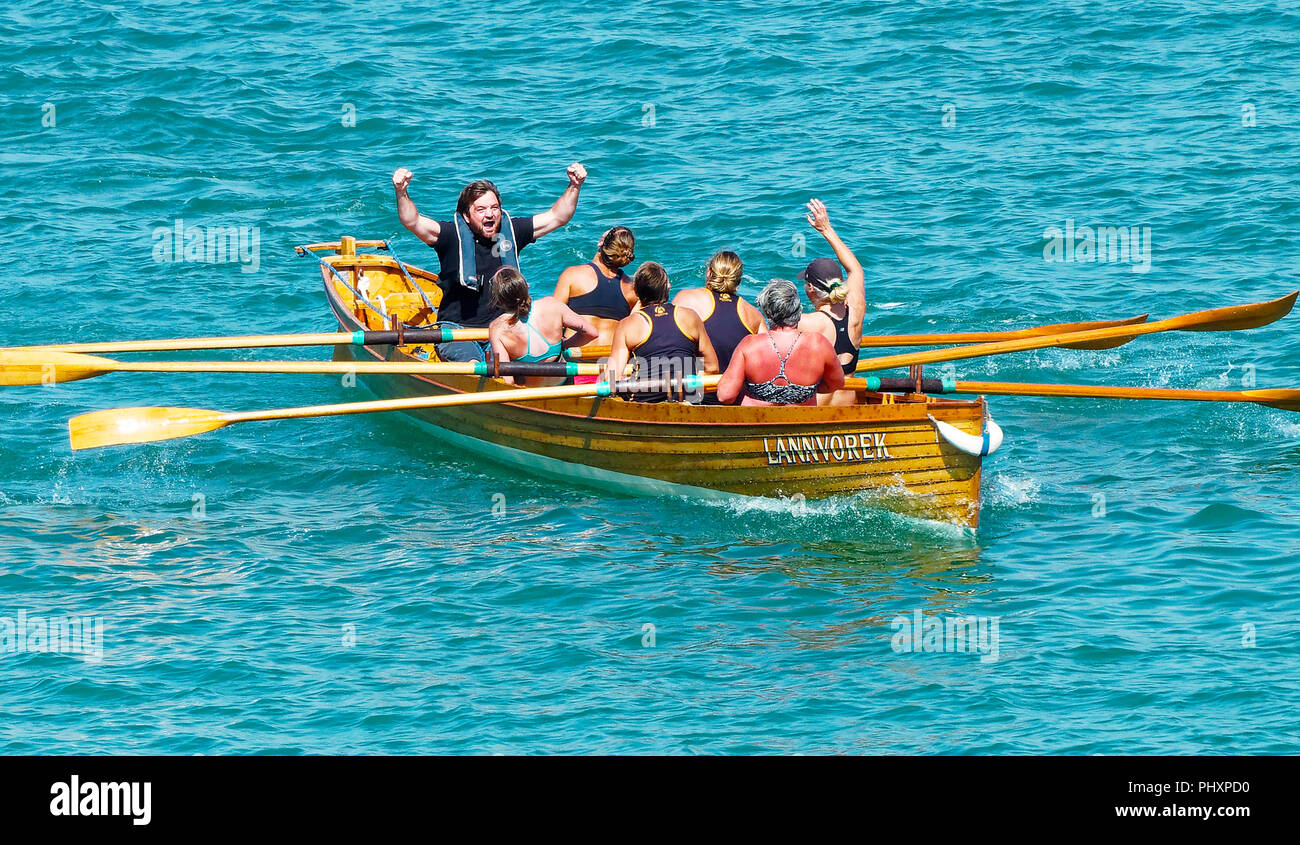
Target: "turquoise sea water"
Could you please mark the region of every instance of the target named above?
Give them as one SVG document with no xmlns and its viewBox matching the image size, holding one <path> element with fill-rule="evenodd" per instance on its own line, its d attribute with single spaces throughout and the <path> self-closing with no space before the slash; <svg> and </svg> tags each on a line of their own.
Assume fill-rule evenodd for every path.
<svg viewBox="0 0 1300 845">
<path fill-rule="evenodd" d="M 102 659 L 34 651 L 0 652 L 0 752 L 13 753 L 1297 753 L 1300 417 L 1275 409 L 1225 405 L 997 397 L 991 406 L 1008 439 L 987 465 L 979 533 L 901 522 L 850 500 L 720 506 L 564 487 L 449 452 L 396 415 L 248 424 L 183 441 L 72 454 L 66 419 L 93 409 L 145 404 L 241 409 L 359 400 L 365 393 L 326 376 L 128 375 L 0 392 L 0 618 L 86 616 L 103 620 Z M 350 235 L 393 238 L 400 257 L 436 269 L 436 258 L 397 223 L 389 175 L 399 165 L 415 171 L 411 192 L 424 213 L 446 218 L 466 180 L 490 175 L 515 215 L 542 212 L 565 186 L 564 167 L 578 159 L 591 171 L 574 222 L 523 252 L 524 272 L 544 286 L 616 222 L 636 230 L 638 258 L 663 262 L 678 285 L 696 283 L 711 252 L 730 246 L 744 256 L 750 296 L 771 276 L 791 277 L 820 248 L 800 209 L 817 195 L 868 269 L 869 333 L 999 329 L 1151 312 L 1156 317 L 1276 297 L 1300 286 L 1294 233 L 1300 229 L 1300 12 L 1292 5 L 1172 2 L 1123 11 L 1097 4 L 596 3 L 571 11 L 552 4 L 327 4 L 311 11 L 267 3 L 19 3 L 0 13 L 0 234 L 9 292 L 0 344 L 332 329 L 314 262 L 293 256 L 293 245 Z M 1300 315 L 1249 333 L 1157 335 L 1108 352 L 1049 350 L 955 364 L 965 379 L 1223 388 L 1300 386 Z M 257 264 L 154 262 L 155 228 L 183 225 L 257 227 Z M 1045 261 L 1045 230 L 1077 226 L 1150 227 L 1151 264 Z M 996 617 L 998 655 L 896 652 L 895 618 Z M 323 349 L 235 356 L 325 358 Z"/>
</svg>

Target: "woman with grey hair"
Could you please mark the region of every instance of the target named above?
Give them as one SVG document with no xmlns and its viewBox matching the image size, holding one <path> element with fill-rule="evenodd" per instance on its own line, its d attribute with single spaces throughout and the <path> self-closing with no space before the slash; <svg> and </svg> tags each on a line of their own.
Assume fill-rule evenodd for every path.
<svg viewBox="0 0 1300 845">
<path fill-rule="evenodd" d="M 815 405 L 817 393 L 832 393 L 844 386 L 844 373 L 831 342 L 817 333 L 800 331 L 799 326 L 802 310 L 799 294 L 793 283 L 783 280 L 772 280 L 755 301 L 770 327 L 766 333 L 747 337 L 737 346 L 730 363 L 717 387 L 717 397 L 723 404 L 734 404 L 740 396 L 742 405 Z"/>
</svg>

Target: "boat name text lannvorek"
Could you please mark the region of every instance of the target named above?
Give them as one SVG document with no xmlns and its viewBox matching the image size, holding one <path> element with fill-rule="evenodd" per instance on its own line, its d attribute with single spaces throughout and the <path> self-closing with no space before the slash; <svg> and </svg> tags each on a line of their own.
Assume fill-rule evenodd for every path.
<svg viewBox="0 0 1300 845">
<path fill-rule="evenodd" d="M 824 436 L 775 437 L 773 443 L 767 438 L 762 438 L 768 466 L 799 463 L 860 461 L 891 458 L 885 443 L 885 433 L 865 433 Z"/>
</svg>

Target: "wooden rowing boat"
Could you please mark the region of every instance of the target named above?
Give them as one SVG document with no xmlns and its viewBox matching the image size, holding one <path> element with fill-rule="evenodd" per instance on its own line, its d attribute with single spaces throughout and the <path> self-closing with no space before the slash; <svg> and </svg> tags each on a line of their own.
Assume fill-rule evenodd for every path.
<svg viewBox="0 0 1300 845">
<path fill-rule="evenodd" d="M 859 494 L 878 506 L 898 513 L 976 528 L 979 514 L 981 458 L 956 449 L 939 434 L 931 416 L 976 437 L 983 432 L 985 400 L 960 401 L 917 395 L 901 396 L 860 391 L 857 406 L 779 407 L 706 406 L 683 403 L 643 404 L 616 398 L 585 397 L 418 409 L 406 412 L 458 453 L 469 452 L 533 473 L 637 494 L 694 496 L 711 499 L 750 496 L 816 499 Z M 343 331 L 391 329 L 395 320 L 420 325 L 432 322 L 441 297 L 436 274 L 406 265 L 389 255 L 356 252 L 384 243 L 344 237 L 338 242 L 299 248 L 318 257 L 328 302 Z M 483 391 L 520 390 L 494 379 L 465 375 L 360 375 L 381 399 Z M 335 360 L 437 361 L 432 348 L 409 345 L 385 346 L 336 345 Z"/>
</svg>

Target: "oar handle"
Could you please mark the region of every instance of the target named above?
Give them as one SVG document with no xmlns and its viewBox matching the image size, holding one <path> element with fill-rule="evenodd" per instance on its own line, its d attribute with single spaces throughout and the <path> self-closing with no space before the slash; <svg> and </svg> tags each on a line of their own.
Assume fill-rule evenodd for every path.
<svg viewBox="0 0 1300 845">
<path fill-rule="evenodd" d="M 611 382 L 601 382 L 595 385 L 595 395 L 600 396 L 646 393 L 666 393 L 670 395 L 679 395 L 696 392 L 710 385 L 706 377 L 695 375 L 686 375 L 663 378 L 644 378 L 622 379 Z"/>
<path fill-rule="evenodd" d="M 865 390 L 875 392 L 885 392 L 937 394 L 952 393 L 956 388 L 956 380 L 948 378 L 922 378 L 918 392 L 916 380 L 902 377 L 881 377 L 869 376 L 861 378 L 845 378 L 845 388 L 851 390 Z"/>
<path fill-rule="evenodd" d="M 464 329 L 460 328 L 439 327 L 430 329 L 410 329 L 365 331 L 359 330 L 352 333 L 352 345 L 387 346 L 438 343 L 448 343 L 458 341 L 487 341 L 489 331 L 485 328 Z"/>
<path fill-rule="evenodd" d="M 569 377 L 579 375 L 596 375 L 598 368 L 594 365 L 582 365 L 572 362 L 518 362 L 512 361 L 502 362 L 495 360 L 488 362 L 474 362 L 474 375 L 497 377 Z"/>
</svg>

